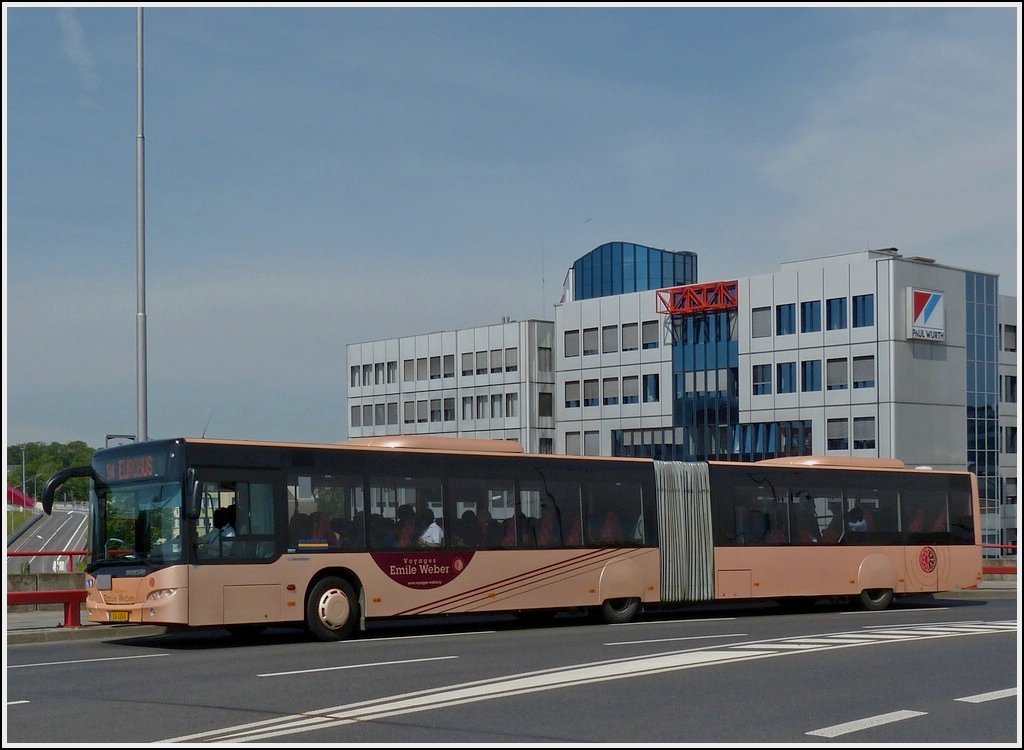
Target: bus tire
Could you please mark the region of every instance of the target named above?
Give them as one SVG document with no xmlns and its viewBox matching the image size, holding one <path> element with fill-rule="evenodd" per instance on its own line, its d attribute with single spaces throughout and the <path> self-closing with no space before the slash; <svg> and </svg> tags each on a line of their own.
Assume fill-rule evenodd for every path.
<svg viewBox="0 0 1024 750">
<path fill-rule="evenodd" d="M 887 609 L 893 601 L 893 591 L 890 589 L 866 589 L 860 593 L 860 603 L 862 608 L 869 611 L 879 611 Z"/>
<path fill-rule="evenodd" d="M 343 578 L 330 576 L 322 579 L 315 584 L 310 592 L 306 606 L 306 626 L 311 635 L 321 641 L 332 641 L 343 640 L 351 635 L 359 620 L 359 603 L 352 586 Z"/>
<path fill-rule="evenodd" d="M 624 624 L 632 621 L 640 610 L 640 602 L 638 598 L 617 598 L 613 599 L 605 600 L 600 609 L 600 617 L 606 624 Z"/>
</svg>

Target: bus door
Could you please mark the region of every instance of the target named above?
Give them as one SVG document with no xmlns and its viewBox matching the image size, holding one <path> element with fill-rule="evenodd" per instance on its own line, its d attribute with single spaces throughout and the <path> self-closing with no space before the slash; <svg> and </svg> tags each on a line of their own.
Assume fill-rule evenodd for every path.
<svg viewBox="0 0 1024 750">
<path fill-rule="evenodd" d="M 189 574 L 189 624 L 193 626 L 272 623 L 281 621 L 285 594 L 281 584 L 270 577 L 273 567 L 267 564 L 279 556 L 286 514 L 286 490 L 278 472 L 244 469 L 197 469 L 195 475 L 196 485 L 192 485 L 187 516 L 192 527 Z"/>
</svg>

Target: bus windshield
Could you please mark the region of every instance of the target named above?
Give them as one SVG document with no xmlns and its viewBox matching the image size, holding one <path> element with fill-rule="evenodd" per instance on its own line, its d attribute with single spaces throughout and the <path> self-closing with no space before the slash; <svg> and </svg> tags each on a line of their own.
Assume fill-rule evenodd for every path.
<svg viewBox="0 0 1024 750">
<path fill-rule="evenodd" d="M 159 565 L 180 562 L 183 558 L 183 546 L 181 542 L 182 493 L 180 484 L 172 482 L 161 483 L 146 482 L 109 486 L 100 485 L 95 491 L 96 495 L 92 520 L 90 550 L 94 566 L 122 562 L 144 562 Z"/>
</svg>

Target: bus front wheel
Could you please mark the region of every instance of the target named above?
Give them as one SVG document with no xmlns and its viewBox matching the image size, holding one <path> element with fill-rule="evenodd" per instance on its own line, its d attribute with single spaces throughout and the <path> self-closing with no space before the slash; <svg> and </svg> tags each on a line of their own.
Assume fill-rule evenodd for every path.
<svg viewBox="0 0 1024 750">
<path fill-rule="evenodd" d="M 890 589 L 866 589 L 860 593 L 860 604 L 865 610 L 874 611 L 879 611 L 884 610 L 889 607 L 893 600 L 893 591 Z"/>
<path fill-rule="evenodd" d="M 308 597 L 306 609 L 306 620 L 307 628 L 314 637 L 322 641 L 335 641 L 344 639 L 352 634 L 359 619 L 359 609 L 358 600 L 352 587 L 346 580 L 336 577 L 327 577 L 315 584 Z"/>
<path fill-rule="evenodd" d="M 638 598 L 618 598 L 606 600 L 599 609 L 601 620 L 609 624 L 622 624 L 630 622 L 634 619 L 640 608 L 640 602 Z"/>
</svg>

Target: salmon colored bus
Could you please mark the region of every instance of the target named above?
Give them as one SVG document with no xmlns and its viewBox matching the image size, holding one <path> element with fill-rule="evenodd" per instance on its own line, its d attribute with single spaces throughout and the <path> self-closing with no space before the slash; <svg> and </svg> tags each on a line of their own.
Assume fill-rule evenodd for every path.
<svg viewBox="0 0 1024 750">
<path fill-rule="evenodd" d="M 155 624 L 185 628 L 221 627 L 248 636 L 271 626 L 298 626 L 324 641 L 343 639 L 384 618 L 503 612 L 532 617 L 583 609 L 610 623 L 628 622 L 644 609 L 718 601 L 839 599 L 882 610 L 897 596 L 977 587 L 982 575 L 977 478 L 970 472 L 906 468 L 899 460 L 807 457 L 736 463 L 525 454 L 517 442 L 434 438 L 368 438 L 337 444 L 277 443 L 188 438 L 149 441 L 96 451 L 91 466 L 67 469 L 49 478 L 42 498 L 48 514 L 57 488 L 71 476 L 92 478 L 86 608 L 90 622 Z"/>
</svg>

